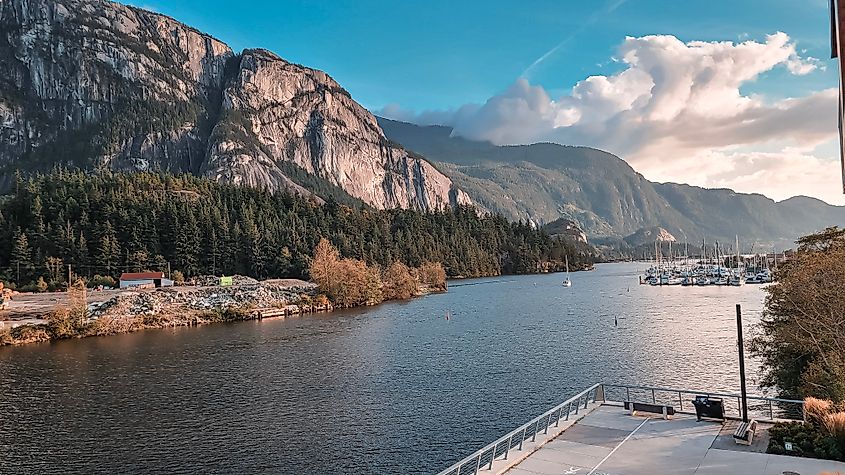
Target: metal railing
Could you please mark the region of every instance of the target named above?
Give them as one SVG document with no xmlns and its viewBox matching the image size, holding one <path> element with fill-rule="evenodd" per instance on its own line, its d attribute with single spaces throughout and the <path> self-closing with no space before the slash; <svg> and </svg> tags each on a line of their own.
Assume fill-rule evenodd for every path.
<svg viewBox="0 0 845 475">
<path fill-rule="evenodd" d="M 722 398 L 726 416 L 732 418 L 742 418 L 741 395 L 733 393 L 726 393 L 634 385 L 614 384 L 603 384 L 605 401 L 614 401 L 619 402 L 628 401 L 651 402 L 655 404 L 670 405 L 674 406 L 678 412 L 694 414 L 695 410 L 692 401 L 696 396 L 702 395 Z M 772 422 L 786 420 L 804 420 L 803 401 L 747 395 L 749 418 L 761 421 Z"/>
<path fill-rule="evenodd" d="M 558 427 L 560 422 L 569 420 L 570 414 L 577 415 L 581 408 L 586 409 L 590 401 L 615 402 L 631 401 L 676 406 L 679 413 L 696 414 L 691 400 L 700 395 L 722 398 L 727 417 L 741 418 L 741 395 L 736 394 L 633 385 L 598 383 L 588 388 L 527 423 L 512 431 L 441 472 L 439 475 L 465 475 L 478 474 L 481 469 L 491 470 L 495 460 L 506 460 L 512 449 L 522 450 L 524 442 L 529 439 L 534 442 L 538 433 L 547 434 L 550 427 Z M 761 421 L 804 420 L 804 401 L 758 396 L 747 396 L 749 417 Z M 735 410 L 736 416 L 732 416 Z"/>
<path fill-rule="evenodd" d="M 525 424 L 514 430 L 441 472 L 440 475 L 464 475 L 477 474 L 482 468 L 491 469 L 495 460 L 507 460 L 510 451 L 514 449 L 522 450 L 524 442 L 528 440 L 534 442 L 538 433 L 547 434 L 550 427 L 558 427 L 560 422 L 569 420 L 570 415 L 577 415 L 580 409 L 586 409 L 589 403 L 598 400 L 603 400 L 601 393 L 603 384 L 595 384 Z"/>
</svg>

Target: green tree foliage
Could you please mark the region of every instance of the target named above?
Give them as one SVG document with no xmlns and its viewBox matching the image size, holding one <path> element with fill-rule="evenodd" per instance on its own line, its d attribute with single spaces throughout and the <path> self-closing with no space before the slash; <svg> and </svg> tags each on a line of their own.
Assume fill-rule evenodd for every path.
<svg viewBox="0 0 845 475">
<path fill-rule="evenodd" d="M 777 284 L 767 287 L 768 294 L 760 333 L 752 342 L 752 352 L 763 359 L 764 378 L 762 385 L 775 388 L 785 396 L 795 398 L 810 396 L 840 402 L 845 401 L 845 295 L 842 291 L 845 285 L 845 230 L 834 227 L 800 239 L 798 252 L 777 271 Z"/>
<path fill-rule="evenodd" d="M 349 206 L 331 198 L 323 205 L 307 198 L 218 183 L 191 176 L 149 173 L 127 174 L 95 174 L 73 171 L 57 170 L 49 174 L 17 179 L 14 195 L 0 201 L 0 216 L 6 225 L 0 230 L 0 277 L 17 281 L 17 266 L 21 266 L 21 282 L 34 282 L 41 276 L 51 281 L 48 257 L 72 266 L 75 274 L 91 279 L 94 275 L 118 277 L 121 272 L 142 270 L 167 271 L 168 265 L 188 278 L 201 274 L 243 274 L 260 278 L 283 277 L 309 278 L 308 271 L 315 248 L 321 237 L 327 238 L 344 258 L 353 258 L 383 270 L 397 261 L 415 269 L 427 262 L 442 264 L 448 276 L 475 276 L 522 273 L 559 269 L 566 254 L 573 268 L 590 262 L 593 256 L 577 251 L 570 243 L 553 238 L 525 223 L 513 223 L 493 214 L 480 216 L 470 207 L 425 214 L 407 210 L 375 210 L 365 206 Z M 361 278 L 373 280 L 372 274 Z"/>
<path fill-rule="evenodd" d="M 12 243 L 12 248 L 10 252 L 10 264 L 14 267 L 15 275 L 18 280 L 25 279 L 29 272 L 31 266 L 30 257 L 31 254 L 27 236 L 18 227 L 18 229 L 11 241 Z"/>
</svg>

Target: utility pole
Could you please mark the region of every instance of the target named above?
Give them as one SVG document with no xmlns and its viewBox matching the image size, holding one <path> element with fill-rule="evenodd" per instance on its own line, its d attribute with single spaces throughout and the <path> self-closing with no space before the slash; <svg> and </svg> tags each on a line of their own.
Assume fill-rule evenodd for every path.
<svg viewBox="0 0 845 475">
<path fill-rule="evenodd" d="M 746 389 L 746 379 L 744 357 L 744 346 L 742 328 L 741 304 L 736 304 L 737 327 L 739 359 L 739 365 L 741 389 L 741 400 L 743 422 L 748 422 L 747 392 Z"/>
<path fill-rule="evenodd" d="M 168 275 L 168 279 L 171 280 L 172 280 L 171 265 L 169 261 L 167 263 Z"/>
</svg>

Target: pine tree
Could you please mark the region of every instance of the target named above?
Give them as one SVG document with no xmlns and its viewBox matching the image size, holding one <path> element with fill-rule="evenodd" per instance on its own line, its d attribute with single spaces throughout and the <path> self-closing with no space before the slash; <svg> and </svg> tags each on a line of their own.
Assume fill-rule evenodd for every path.
<svg viewBox="0 0 845 475">
<path fill-rule="evenodd" d="M 11 254 L 11 263 L 16 272 L 16 281 L 19 285 L 23 282 L 20 280 L 28 275 L 28 270 L 31 264 L 30 260 L 31 256 L 31 252 L 27 236 L 18 227 L 13 242 L 13 246 Z"/>
<path fill-rule="evenodd" d="M 117 268 L 121 254 L 121 249 L 114 230 L 110 222 L 106 221 L 105 225 L 100 238 L 97 257 L 97 263 L 98 269 L 102 270 L 107 275 L 112 276 L 116 276 Z"/>
</svg>

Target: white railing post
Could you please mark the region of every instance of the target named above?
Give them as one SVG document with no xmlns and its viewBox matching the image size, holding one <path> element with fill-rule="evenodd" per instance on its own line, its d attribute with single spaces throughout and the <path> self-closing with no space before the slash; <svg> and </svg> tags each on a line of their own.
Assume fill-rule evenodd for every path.
<svg viewBox="0 0 845 475">
<path fill-rule="evenodd" d="M 506 450 L 504 454 L 504 460 L 507 460 L 508 457 L 508 453 L 510 449 L 512 441 L 512 434 L 508 439 L 508 443 L 506 447 Z"/>
</svg>

